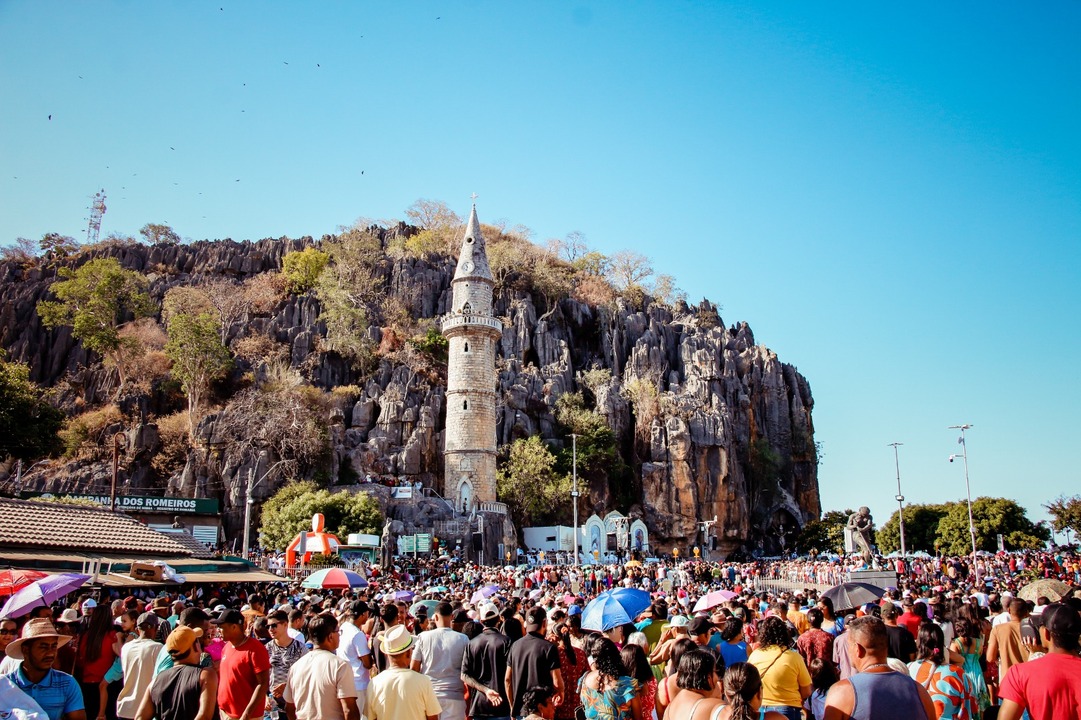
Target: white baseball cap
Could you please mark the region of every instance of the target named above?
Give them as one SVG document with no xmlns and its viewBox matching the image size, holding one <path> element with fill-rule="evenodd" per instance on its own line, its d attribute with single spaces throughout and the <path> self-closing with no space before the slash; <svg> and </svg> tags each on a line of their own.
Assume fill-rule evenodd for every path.
<svg viewBox="0 0 1081 720">
<path fill-rule="evenodd" d="M 81 606 L 84 610 L 88 609 L 92 609 L 97 607 L 97 603 L 93 598 L 88 598 L 83 602 Z"/>
</svg>

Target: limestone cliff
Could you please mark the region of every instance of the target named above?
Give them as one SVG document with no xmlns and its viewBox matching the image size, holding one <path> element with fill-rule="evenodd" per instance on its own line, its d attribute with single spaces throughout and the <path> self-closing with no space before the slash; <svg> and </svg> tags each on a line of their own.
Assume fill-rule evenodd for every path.
<svg viewBox="0 0 1081 720">
<path fill-rule="evenodd" d="M 617 509 L 644 517 L 658 550 L 695 540 L 697 522 L 716 516 L 720 551 L 776 552 L 804 522 L 820 513 L 810 387 L 804 377 L 756 340 L 746 322 L 726 328 L 712 304 L 663 306 L 647 299 L 640 311 L 621 301 L 597 307 L 566 297 L 550 304 L 542 297 L 506 286 L 497 289 L 494 312 L 505 320 L 498 350 L 498 436 L 501 444 L 532 433 L 560 443 L 553 412 L 559 396 L 581 389 L 584 370 L 610 369 L 611 383 L 592 389 L 598 410 L 605 415 L 635 473 L 631 488 L 592 484 L 582 511 Z M 321 345 L 326 332 L 316 297 L 289 295 L 268 308 L 250 309 L 225 330 L 230 342 L 258 333 L 286 346 L 289 364 L 322 390 L 350 387 L 321 406 L 328 452 L 299 468 L 303 474 L 342 484 L 367 476 L 405 476 L 441 493 L 445 373 L 408 364 L 394 351 L 402 342 L 389 327 L 368 329 L 377 361 L 362 372 Z M 228 532 L 236 532 L 242 515 L 244 479 L 254 466 L 260 476 L 279 459 L 278 436 L 247 444 L 237 440 L 245 431 L 230 420 L 253 379 L 273 370 L 265 363 L 239 361 L 233 376 L 216 388 L 217 406 L 201 421 L 196 445 L 171 471 L 149 462 L 161 450 L 156 418 L 182 407 L 175 387 L 127 395 L 118 404 L 125 417 L 101 435 L 125 431 L 131 448 L 121 476 L 122 490 L 151 490 L 221 497 Z M 56 389 L 56 401 L 69 412 L 106 402 L 117 387 L 115 375 L 71 337 L 69 329 L 45 330 L 34 311 L 56 274 L 45 262 L 28 267 L 0 262 L 0 344 L 12 359 L 30 364 L 34 381 Z M 215 241 L 173 246 L 113 245 L 82 253 L 72 264 L 107 255 L 149 278 L 152 296 L 159 302 L 169 288 L 223 277 L 238 282 L 280 269 L 283 254 L 314 243 L 310 238 L 249 242 Z M 454 258 L 428 260 L 387 255 L 376 267 L 383 292 L 415 319 L 436 318 L 448 310 Z M 109 469 L 98 457 L 69 462 L 58 472 L 36 474 L 30 482 L 54 490 L 97 492 L 107 488 Z M 645 380 L 658 391 L 653 409 L 639 417 L 621 389 Z M 437 501 L 421 508 L 425 520 L 451 518 Z M 255 489 L 256 502 L 275 491 L 278 481 L 272 478 Z M 401 226 L 377 232 L 383 244 L 411 229 Z"/>
</svg>

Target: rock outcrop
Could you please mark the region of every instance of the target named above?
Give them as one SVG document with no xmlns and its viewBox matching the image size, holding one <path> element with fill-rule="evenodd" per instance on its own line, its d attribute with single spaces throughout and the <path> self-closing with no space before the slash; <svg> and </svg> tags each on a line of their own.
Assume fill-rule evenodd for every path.
<svg viewBox="0 0 1081 720">
<path fill-rule="evenodd" d="M 620 302 L 598 308 L 567 297 L 551 305 L 527 292 L 498 289 L 494 312 L 505 320 L 498 362 L 499 443 L 534 434 L 562 443 L 553 413 L 559 396 L 581 389 L 585 370 L 610 369 L 610 382 L 591 391 L 634 471 L 633 488 L 591 486 L 583 511 L 616 509 L 643 517 L 656 550 L 695 541 L 700 521 L 717 517 L 718 550 L 773 553 L 789 545 L 801 525 L 820 513 L 810 386 L 799 372 L 756 341 L 746 322 L 726 328 L 713 305 L 666 307 L 649 301 L 641 311 Z M 304 473 L 342 484 L 379 476 L 403 477 L 441 494 L 445 377 L 401 362 L 393 353 L 381 355 L 374 367 L 362 373 L 337 354 L 320 349 L 326 331 L 315 296 L 288 296 L 267 312 L 238 317 L 226 331 L 230 340 L 263 333 L 287 349 L 288 363 L 323 391 L 348 386 L 351 394 L 338 395 L 325 419 L 328 451 L 320 466 L 306 466 Z M 247 472 L 265 473 L 278 459 L 270 449 L 255 450 L 221 437 L 217 426 L 229 419 L 229 396 L 268 367 L 239 363 L 233 378 L 217 389 L 221 408 L 206 416 L 196 434 L 205 441 L 190 452 L 183 466 L 165 478 L 144 461 L 158 450 L 157 417 L 180 409 L 176 393 L 158 392 L 121 401 L 130 454 L 121 478 L 124 488 L 215 496 L 224 501 L 226 532 L 235 532 L 241 521 Z M 10 359 L 30 364 L 33 381 L 61 389 L 57 396 L 68 411 L 105 402 L 116 389 L 116 376 L 72 338 L 70 328 L 44 329 L 34 309 L 57 276 L 45 263 L 30 267 L 0 262 L 0 342 Z M 280 268 L 283 254 L 313 244 L 309 238 L 246 242 L 218 241 L 169 246 L 105 245 L 70 262 L 108 255 L 146 276 L 157 302 L 172 287 L 220 278 L 242 281 Z M 453 259 L 386 258 L 378 269 L 387 294 L 414 318 L 435 318 L 447 311 Z M 109 474 L 103 463 L 83 462 L 38 480 L 52 490 L 100 491 Z M 646 382 L 657 392 L 652 412 L 633 406 L 624 390 Z M 437 499 L 409 520 L 446 519 Z M 373 328 L 368 332 L 375 347 L 395 344 L 387 329 Z M 272 493 L 280 483 L 271 477 L 253 492 L 257 503 Z M 613 507 L 629 491 L 636 501 L 631 507 Z M 407 227 L 380 232 L 384 243 Z"/>
</svg>

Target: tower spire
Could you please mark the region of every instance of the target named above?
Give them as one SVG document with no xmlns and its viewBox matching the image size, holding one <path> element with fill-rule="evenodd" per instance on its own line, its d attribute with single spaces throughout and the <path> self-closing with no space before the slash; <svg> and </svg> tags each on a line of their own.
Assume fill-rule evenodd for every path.
<svg viewBox="0 0 1081 720">
<path fill-rule="evenodd" d="M 466 227 L 459 255 L 459 259 L 454 277 L 455 281 L 465 278 L 471 278 L 494 283 L 486 253 L 486 243 L 481 231 L 481 226 L 477 215 L 475 202 L 474 201 Z"/>
</svg>

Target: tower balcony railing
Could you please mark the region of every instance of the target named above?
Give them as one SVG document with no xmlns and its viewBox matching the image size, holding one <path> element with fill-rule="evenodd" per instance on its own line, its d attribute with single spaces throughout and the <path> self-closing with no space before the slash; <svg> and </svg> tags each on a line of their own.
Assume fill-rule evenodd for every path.
<svg viewBox="0 0 1081 720">
<path fill-rule="evenodd" d="M 497 331 L 501 333 L 503 330 L 503 325 L 502 321 L 494 317 L 476 314 L 452 313 L 444 316 L 441 322 L 441 326 L 443 333 L 454 328 L 466 326 L 477 326 L 486 327 Z"/>
<path fill-rule="evenodd" d="M 504 515 L 508 515 L 508 507 L 505 503 L 493 501 L 478 502 L 478 511 L 496 513 Z"/>
</svg>

